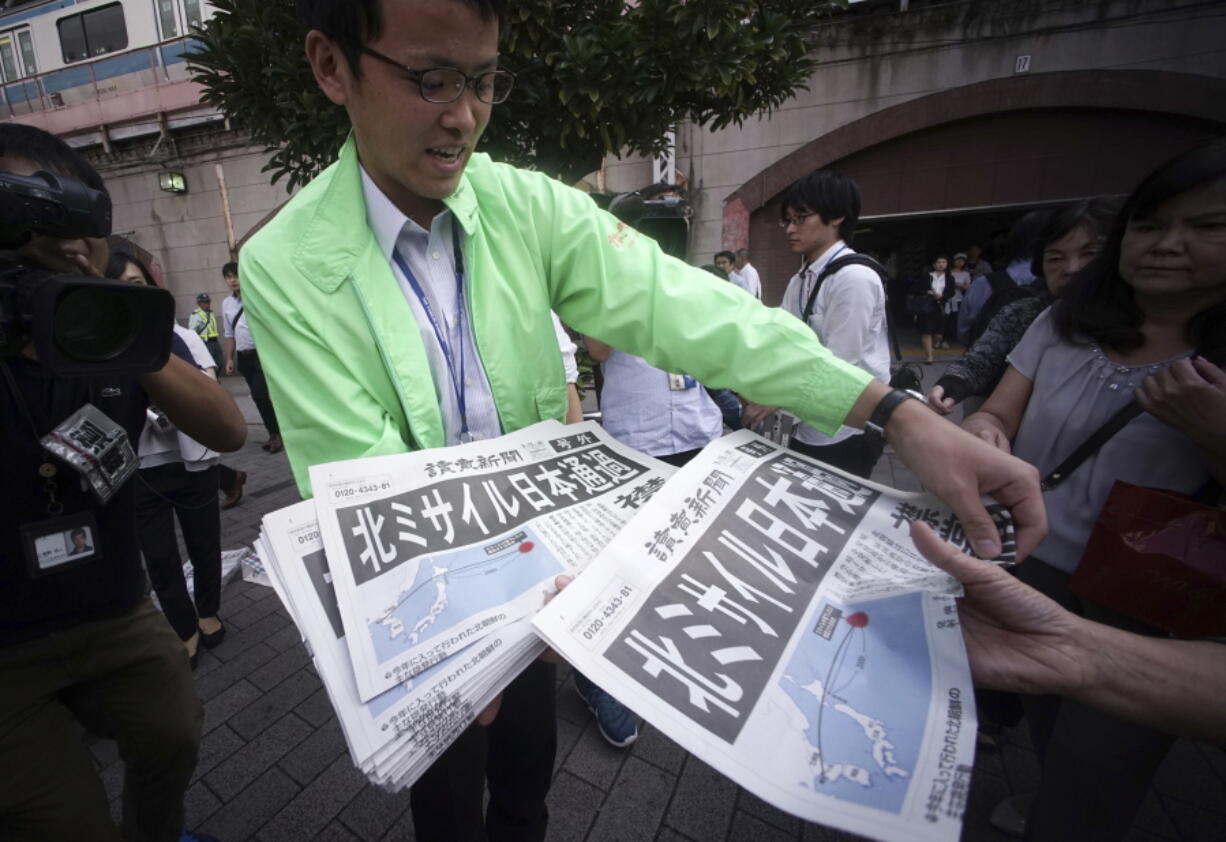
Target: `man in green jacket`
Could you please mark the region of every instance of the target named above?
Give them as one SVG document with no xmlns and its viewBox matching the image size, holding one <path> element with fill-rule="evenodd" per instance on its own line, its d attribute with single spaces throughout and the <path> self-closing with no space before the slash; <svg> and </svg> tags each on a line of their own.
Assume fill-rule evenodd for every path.
<svg viewBox="0 0 1226 842">
<path fill-rule="evenodd" d="M 348 113 L 354 129 L 335 163 L 306 187 L 242 249 L 246 313 L 258 344 L 295 477 L 304 496 L 310 496 L 310 464 L 447 445 L 508 432 L 566 413 L 566 389 L 549 309 L 580 332 L 644 358 L 660 369 L 686 372 L 708 386 L 733 388 L 758 403 L 785 406 L 816 428 L 832 432 L 842 424 L 864 427 L 870 416 L 920 477 L 958 512 L 981 557 L 993 557 L 1000 543 L 978 495 L 990 493 L 1013 509 L 1023 555 L 1045 534 L 1045 523 L 1035 469 L 997 451 L 828 353 L 798 320 L 664 254 L 650 241 L 595 207 L 588 197 L 539 174 L 500 165 L 474 150 L 494 105 L 508 97 L 514 77 L 498 68 L 499 0 L 302 0 L 308 57 L 321 90 Z M 482 785 L 488 777 L 490 801 L 484 829 L 492 840 L 543 840 L 555 741 L 552 666 L 539 661 L 509 685 L 495 719 L 489 710 L 434 765 L 411 790 L 416 836 L 428 840 L 482 839 Z"/>
</svg>

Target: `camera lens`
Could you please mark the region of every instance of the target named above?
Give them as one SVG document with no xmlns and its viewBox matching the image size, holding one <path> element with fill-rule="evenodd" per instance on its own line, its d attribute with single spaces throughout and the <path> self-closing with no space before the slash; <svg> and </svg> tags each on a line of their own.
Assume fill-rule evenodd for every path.
<svg viewBox="0 0 1226 842">
<path fill-rule="evenodd" d="M 125 299 L 120 290 L 100 287 L 80 287 L 67 292 L 59 301 L 55 312 L 53 333 L 57 347 L 68 357 L 84 362 L 100 362 L 114 358 L 129 347 L 136 335 L 138 327 L 133 309 Z"/>
</svg>

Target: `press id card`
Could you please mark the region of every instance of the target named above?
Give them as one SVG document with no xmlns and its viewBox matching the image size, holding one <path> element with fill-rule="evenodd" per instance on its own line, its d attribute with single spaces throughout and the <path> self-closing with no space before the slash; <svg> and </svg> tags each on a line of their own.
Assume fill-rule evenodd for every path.
<svg viewBox="0 0 1226 842">
<path fill-rule="evenodd" d="M 33 579 L 101 558 L 102 554 L 96 522 L 92 513 L 87 511 L 22 525 L 20 529 L 24 554 L 28 571 Z"/>
</svg>

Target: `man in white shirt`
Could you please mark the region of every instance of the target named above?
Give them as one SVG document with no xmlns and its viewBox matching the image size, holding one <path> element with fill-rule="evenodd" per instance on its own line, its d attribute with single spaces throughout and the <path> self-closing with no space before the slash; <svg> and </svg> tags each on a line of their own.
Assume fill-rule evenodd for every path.
<svg viewBox="0 0 1226 842">
<path fill-rule="evenodd" d="M 262 448 L 271 453 L 280 452 L 283 448 L 279 427 L 269 394 L 266 380 L 246 318 L 242 303 L 237 263 L 230 262 L 223 265 L 223 277 L 232 293 L 222 303 L 222 341 L 225 359 L 225 374 L 232 375 L 237 371 L 242 374 L 249 387 L 250 393 L 269 436 Z M 237 495 L 242 496 L 240 484 Z M 232 488 L 229 497 L 235 497 Z"/>
<path fill-rule="evenodd" d="M 780 307 L 807 322 L 824 345 L 843 360 L 862 369 L 885 384 L 889 379 L 889 352 L 884 288 L 880 276 L 868 266 L 853 264 L 823 273 L 832 262 L 855 254 L 848 243 L 860 213 L 860 196 L 853 180 L 833 170 L 818 170 L 793 184 L 783 200 L 781 223 L 792 251 L 802 255 L 803 266 L 790 280 Z M 827 435 L 802 422 L 791 437 L 790 448 L 867 479 L 883 450 L 883 442 L 846 425 L 833 435 Z M 746 409 L 746 426 L 753 426 L 773 409 L 755 406 Z"/>
<path fill-rule="evenodd" d="M 749 253 L 747 248 L 740 248 L 735 253 L 734 270 L 730 275 L 730 280 L 756 298 L 760 300 L 762 296 L 760 278 L 758 272 L 749 261 Z"/>
</svg>

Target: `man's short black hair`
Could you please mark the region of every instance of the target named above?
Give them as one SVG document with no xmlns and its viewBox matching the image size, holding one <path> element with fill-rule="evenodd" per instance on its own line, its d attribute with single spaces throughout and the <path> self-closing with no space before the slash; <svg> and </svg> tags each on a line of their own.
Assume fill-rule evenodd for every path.
<svg viewBox="0 0 1226 842">
<path fill-rule="evenodd" d="M 70 533 L 70 538 L 74 538 L 78 536 L 83 538 L 87 538 L 87 534 L 84 528 L 78 527 L 73 529 Z"/>
<path fill-rule="evenodd" d="M 854 181 L 846 175 L 831 169 L 820 169 L 796 181 L 785 193 L 781 207 L 781 218 L 786 217 L 790 211 L 802 212 L 816 212 L 827 225 L 833 220 L 843 218 L 839 227 L 839 235 L 844 242 L 850 244 L 860 213 L 861 203 L 859 191 Z"/>
<path fill-rule="evenodd" d="M 750 254 L 748 248 L 740 248 L 736 250 L 735 257 L 744 257 L 747 261 Z"/>
<path fill-rule="evenodd" d="M 359 59 L 361 46 L 377 39 L 381 34 L 383 26 L 382 9 L 382 0 L 298 0 L 299 16 L 306 31 L 318 30 L 337 42 L 355 77 L 361 78 Z M 484 22 L 497 21 L 501 32 L 505 19 L 504 0 L 456 0 L 473 8 Z"/>
<path fill-rule="evenodd" d="M 714 256 L 714 260 L 718 261 L 722 257 L 726 258 L 730 263 L 735 261 L 735 255 L 731 250 L 718 251 Z"/>
<path fill-rule="evenodd" d="M 238 276 L 239 272 L 238 264 L 235 262 L 228 262 L 222 266 L 222 272 L 223 276 L 230 275 Z"/>
<path fill-rule="evenodd" d="M 39 128 L 17 123 L 0 123 L 0 155 L 22 157 L 45 169 L 77 179 L 93 190 L 108 193 L 103 180 L 91 164 L 81 155 L 59 138 Z"/>
</svg>

